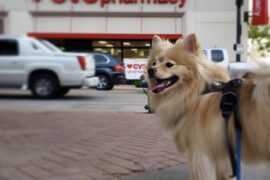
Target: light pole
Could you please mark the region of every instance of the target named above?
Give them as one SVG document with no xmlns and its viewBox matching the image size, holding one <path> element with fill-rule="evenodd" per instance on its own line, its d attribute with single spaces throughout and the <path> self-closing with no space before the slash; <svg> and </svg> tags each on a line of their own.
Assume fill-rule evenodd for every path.
<svg viewBox="0 0 270 180">
<path fill-rule="evenodd" d="M 237 12 L 237 17 L 236 15 L 237 20 L 236 31 L 236 44 L 234 45 L 234 49 L 236 52 L 236 62 L 240 62 L 241 60 L 241 51 L 238 49 L 241 48 L 241 36 L 242 32 L 241 19 L 241 8 L 243 4 L 243 0 L 236 0 Z"/>
</svg>

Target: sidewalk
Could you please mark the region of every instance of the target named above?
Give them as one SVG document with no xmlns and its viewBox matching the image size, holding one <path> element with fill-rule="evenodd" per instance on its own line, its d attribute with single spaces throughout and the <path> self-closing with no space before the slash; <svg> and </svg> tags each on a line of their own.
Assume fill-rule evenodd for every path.
<svg viewBox="0 0 270 180">
<path fill-rule="evenodd" d="M 185 163 L 185 165 L 178 166 L 169 168 L 159 171 L 148 172 L 137 175 L 135 175 L 123 178 L 122 180 L 188 180 L 188 167 Z"/>
<path fill-rule="evenodd" d="M 189 180 L 188 170 L 188 166 L 186 164 L 184 165 L 169 168 L 159 171 L 148 172 L 123 178 L 122 180 Z M 243 167 L 242 170 L 242 180 L 269 180 L 270 178 L 269 167 L 254 168 L 248 167 Z"/>
<path fill-rule="evenodd" d="M 44 101 L 33 100 L 23 96 L 21 100 L 17 100 L 12 96 L 7 100 L 2 99 L 2 105 L 0 109 L 0 180 L 121 180 L 186 180 L 188 177 L 188 169 L 186 163 L 186 159 L 177 152 L 172 142 L 171 142 L 162 135 L 160 128 L 154 115 L 142 112 L 138 109 L 137 112 L 99 111 L 91 111 L 93 106 L 104 105 L 103 111 L 107 108 L 114 109 L 122 109 L 123 105 L 130 109 L 142 108 L 144 103 L 142 100 L 146 96 L 139 91 L 126 91 L 122 90 L 109 92 L 114 96 L 103 98 L 100 96 L 109 96 L 105 93 L 96 92 L 99 96 L 92 91 L 77 91 L 64 100 Z M 243 180 L 261 180 L 270 179 L 270 174 L 267 169 L 262 170 L 244 169 L 248 171 L 244 175 Z M 77 99 L 75 93 L 81 93 L 84 99 L 87 92 L 91 95 L 90 98 L 85 100 Z M 120 98 L 119 94 L 127 100 L 116 103 L 114 102 Z M 129 97 L 131 101 L 133 97 L 133 102 L 127 102 Z M 110 102 L 105 100 L 110 98 Z M 20 103 L 17 107 L 14 105 Z"/>
<path fill-rule="evenodd" d="M 152 114 L 123 112 L 99 112 L 75 111 L 19 112 L 1 113 L 0 140 L 0 180 L 118 180 L 125 176 L 135 175 L 140 172 L 150 172 L 165 169 L 186 162 L 186 160 L 177 153 L 173 145 L 161 135 L 158 124 Z"/>
</svg>

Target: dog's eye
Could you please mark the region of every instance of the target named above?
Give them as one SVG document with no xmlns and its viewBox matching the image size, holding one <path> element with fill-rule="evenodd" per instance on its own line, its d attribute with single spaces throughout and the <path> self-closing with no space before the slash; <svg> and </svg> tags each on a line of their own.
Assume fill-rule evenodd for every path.
<svg viewBox="0 0 270 180">
<path fill-rule="evenodd" d="M 155 66 L 156 64 L 156 62 L 152 62 L 154 63 L 151 65 Z"/>
<path fill-rule="evenodd" d="M 169 62 L 167 62 L 166 65 L 166 67 L 170 68 L 174 66 L 174 64 Z"/>
</svg>

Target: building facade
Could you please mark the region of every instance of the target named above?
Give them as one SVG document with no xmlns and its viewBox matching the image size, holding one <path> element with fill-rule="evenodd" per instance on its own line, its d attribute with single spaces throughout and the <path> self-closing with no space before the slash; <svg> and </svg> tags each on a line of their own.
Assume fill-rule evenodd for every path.
<svg viewBox="0 0 270 180">
<path fill-rule="evenodd" d="M 122 60 L 126 58 L 147 58 L 152 37 L 155 33 L 173 41 L 190 33 L 196 33 L 197 36 L 203 48 L 210 48 L 215 47 L 228 49 L 230 61 L 235 61 L 235 53 L 233 49 L 233 45 L 236 40 L 236 9 L 235 0 L 0 0 L 0 33 L 9 34 L 27 34 L 32 36 L 49 40 L 66 51 L 81 51 L 86 52 L 91 51 L 106 52 L 114 55 L 118 57 Z M 242 43 L 247 50 L 247 25 L 243 22 L 242 35 Z M 246 1 L 242 9 L 243 11 L 249 9 Z M 246 50 L 243 55 L 244 60 L 246 56 Z"/>
</svg>

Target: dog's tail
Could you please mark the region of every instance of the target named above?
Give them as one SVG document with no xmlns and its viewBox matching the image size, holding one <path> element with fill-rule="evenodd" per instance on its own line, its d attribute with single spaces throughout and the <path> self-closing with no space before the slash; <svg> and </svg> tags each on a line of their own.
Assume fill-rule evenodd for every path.
<svg viewBox="0 0 270 180">
<path fill-rule="evenodd" d="M 270 59 L 261 59 L 263 60 L 258 60 L 251 62 L 248 63 L 252 73 L 256 74 L 260 76 L 270 76 Z"/>
<path fill-rule="evenodd" d="M 256 104 L 257 108 L 264 111 L 268 111 L 270 116 L 270 60 L 260 60 L 262 61 L 258 61 L 252 65 L 251 72 L 251 76 L 252 82 L 254 86 L 252 97 L 252 98 Z"/>
<path fill-rule="evenodd" d="M 249 50 L 249 61 L 247 61 L 248 67 L 251 69 L 249 70 L 255 74 L 263 76 L 266 75 L 270 75 L 270 57 L 269 55 L 265 57 L 261 56 L 261 55 L 257 50 L 256 48 L 252 47 L 250 47 Z"/>
</svg>

